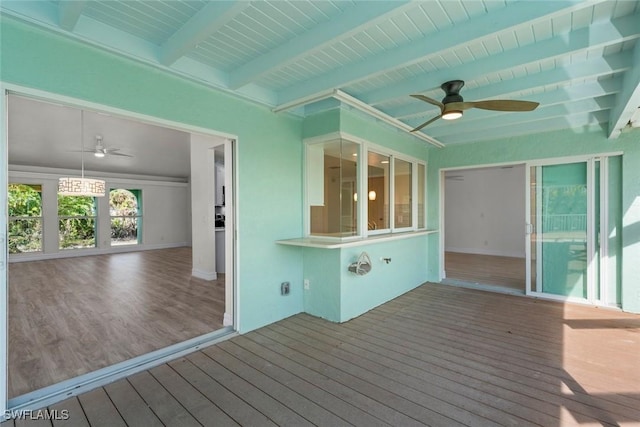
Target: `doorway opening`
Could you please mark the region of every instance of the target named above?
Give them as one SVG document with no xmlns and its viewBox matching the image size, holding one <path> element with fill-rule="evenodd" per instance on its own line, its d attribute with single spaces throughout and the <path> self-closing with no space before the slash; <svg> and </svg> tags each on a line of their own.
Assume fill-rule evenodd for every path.
<svg viewBox="0 0 640 427">
<path fill-rule="evenodd" d="M 489 288 L 501 292 L 525 294 L 525 239 L 523 221 L 525 214 L 525 202 L 523 192 L 526 176 L 524 163 L 497 166 L 449 170 L 443 171 L 443 199 L 444 261 L 443 282 L 467 286 Z"/>
<path fill-rule="evenodd" d="M 7 374 L 8 408 L 14 408 L 77 389 L 144 366 L 232 333 L 235 325 L 235 250 L 231 231 L 235 226 L 235 197 L 234 164 L 235 138 L 106 107 L 58 100 L 55 95 L 12 93 L 6 93 L 7 145 L 7 183 L 0 192 L 8 207 L 8 265 L 6 302 L 8 317 L 0 325 L 6 332 Z M 60 177 L 84 175 L 104 181 L 104 196 L 59 194 Z M 194 151 L 206 150 L 203 164 L 194 163 Z"/>
</svg>

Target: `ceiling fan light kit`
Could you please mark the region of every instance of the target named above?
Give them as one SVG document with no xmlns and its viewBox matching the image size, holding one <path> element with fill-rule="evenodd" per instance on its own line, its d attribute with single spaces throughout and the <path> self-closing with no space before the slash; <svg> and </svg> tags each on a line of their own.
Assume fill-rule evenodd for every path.
<svg viewBox="0 0 640 427">
<path fill-rule="evenodd" d="M 445 92 L 445 96 L 441 102 L 420 94 L 413 94 L 412 97 L 436 106 L 440 108 L 440 115 L 434 117 L 411 130 L 411 132 L 415 132 L 423 128 L 433 122 L 441 118 L 447 120 L 454 120 L 462 117 L 464 110 L 474 108 L 497 111 L 514 112 L 533 111 L 539 104 L 538 102 L 511 100 L 490 100 L 471 102 L 465 102 L 459 93 L 464 85 L 464 81 L 460 80 L 452 80 L 442 84 L 441 89 Z"/>
<path fill-rule="evenodd" d="M 58 194 L 65 196 L 81 196 L 104 197 L 106 192 L 106 182 L 103 180 L 84 177 L 84 150 L 81 149 L 81 177 L 60 177 L 58 184 Z M 80 146 L 82 149 L 83 122 L 84 115 L 81 109 L 80 132 Z"/>
<path fill-rule="evenodd" d="M 463 115 L 462 111 L 454 110 L 450 111 L 449 111 L 442 114 L 441 118 L 447 120 L 454 120 L 459 118 Z"/>
</svg>

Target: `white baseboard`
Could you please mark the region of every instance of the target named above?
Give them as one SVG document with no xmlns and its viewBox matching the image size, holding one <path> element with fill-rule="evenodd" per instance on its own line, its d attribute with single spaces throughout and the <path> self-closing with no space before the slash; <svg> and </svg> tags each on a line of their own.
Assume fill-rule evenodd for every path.
<svg viewBox="0 0 640 427">
<path fill-rule="evenodd" d="M 195 269 L 192 269 L 192 276 L 205 280 L 209 281 L 216 280 L 217 278 L 217 273 L 214 271 L 208 271 L 197 269 L 193 268 Z"/>
<path fill-rule="evenodd" d="M 460 248 L 446 247 L 445 250 L 447 252 L 464 253 L 468 254 L 487 255 L 508 257 L 521 258 L 525 258 L 525 254 L 524 251 L 502 251 L 490 249 L 478 248 Z"/>
<path fill-rule="evenodd" d="M 231 313 L 225 312 L 223 318 L 223 326 L 233 326 L 233 317 Z"/>
<path fill-rule="evenodd" d="M 45 260 L 64 258 L 69 258 L 85 256 L 101 255 L 142 251 L 173 248 L 191 246 L 186 242 L 171 243 L 148 245 L 125 245 L 102 248 L 71 249 L 53 253 L 35 253 L 13 254 L 9 255 L 9 263 Z"/>
</svg>

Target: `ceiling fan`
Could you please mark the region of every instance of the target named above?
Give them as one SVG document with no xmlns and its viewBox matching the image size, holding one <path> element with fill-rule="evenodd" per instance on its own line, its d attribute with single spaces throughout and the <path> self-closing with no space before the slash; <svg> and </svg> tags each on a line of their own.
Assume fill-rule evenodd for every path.
<svg viewBox="0 0 640 427">
<path fill-rule="evenodd" d="M 433 122 L 441 118 L 447 120 L 452 120 L 460 118 L 463 114 L 464 110 L 475 108 L 489 110 L 515 112 L 530 111 L 534 110 L 539 104 L 539 102 L 511 100 L 490 100 L 465 102 L 459 93 L 464 85 L 464 81 L 460 80 L 453 80 L 444 83 L 440 86 L 446 95 L 441 102 L 420 94 L 412 94 L 410 96 L 439 107 L 441 111 L 441 114 L 429 120 L 410 131 L 413 132 L 418 131 Z"/>
<path fill-rule="evenodd" d="M 120 148 L 108 148 L 103 145 L 103 138 L 100 134 L 95 136 L 96 143 L 95 147 L 91 148 L 85 148 L 82 152 L 93 153 L 96 158 L 102 158 L 108 155 L 120 156 L 129 157 L 134 157 L 131 155 L 120 153 Z"/>
</svg>

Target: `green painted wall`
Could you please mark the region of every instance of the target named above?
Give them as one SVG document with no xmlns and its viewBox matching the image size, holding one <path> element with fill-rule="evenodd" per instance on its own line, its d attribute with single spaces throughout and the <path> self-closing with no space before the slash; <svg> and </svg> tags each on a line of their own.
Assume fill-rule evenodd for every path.
<svg viewBox="0 0 640 427">
<path fill-rule="evenodd" d="M 428 160 L 429 150 L 429 144 L 391 126 L 381 123 L 372 121 L 371 117 L 366 117 L 363 112 L 347 109 L 341 109 L 340 122 L 340 130 L 374 143 L 416 158 L 422 160 Z"/>
<path fill-rule="evenodd" d="M 406 239 L 341 249 L 341 261 L 340 265 L 341 279 L 340 295 L 341 299 L 341 315 L 339 321 L 344 322 L 360 315 L 426 282 L 428 252 L 426 236 L 422 235 Z M 347 266 L 356 260 L 363 250 L 368 254 L 372 262 L 372 269 L 367 275 L 359 276 L 348 271 Z M 380 258 L 391 258 L 391 262 L 387 264 Z"/>
<path fill-rule="evenodd" d="M 309 314 L 334 321 L 339 321 L 341 309 L 340 290 L 341 273 L 340 268 L 341 261 L 339 249 L 303 248 L 294 248 L 304 252 L 304 279 L 309 280 L 309 289 L 303 291 L 304 295 L 304 311 Z"/>
<path fill-rule="evenodd" d="M 441 149 L 431 149 L 429 155 L 428 182 L 428 228 L 439 228 L 440 169 L 444 168 L 486 165 L 507 162 L 524 162 L 529 160 L 623 151 L 620 170 L 622 181 L 621 205 L 622 219 L 621 242 L 622 250 L 621 271 L 621 298 L 623 309 L 632 312 L 640 312 L 640 263 L 636 260 L 640 259 L 640 139 L 637 132 L 624 133 L 616 140 L 607 140 L 604 131 L 594 132 L 578 132 L 570 130 L 565 130 L 511 138 L 473 144 L 455 145 Z M 428 271 L 430 280 L 438 280 L 439 260 L 439 235 L 431 235 L 429 239 L 429 262 Z"/>
<path fill-rule="evenodd" d="M 310 289 L 304 292 L 304 308 L 305 312 L 337 322 L 344 322 L 359 315 L 424 283 L 427 276 L 427 237 L 423 235 L 407 239 L 376 243 L 355 247 L 336 249 L 301 248 L 304 253 L 304 279 L 310 280 Z M 419 159 L 426 160 L 429 152 L 426 144 L 412 136 L 401 133 L 387 125 L 373 122 L 358 112 L 345 108 L 340 108 L 310 116 L 304 120 L 303 131 L 305 137 L 317 136 L 340 131 Z M 373 262 L 373 270 L 365 276 L 358 276 L 348 271 L 348 267 L 364 250 L 369 254 Z M 387 264 L 379 259 L 384 258 L 392 258 L 392 262 Z"/>
<path fill-rule="evenodd" d="M 2 81 L 173 121 L 238 135 L 238 249 L 240 313 L 239 330 L 245 332 L 302 311 L 302 253 L 275 244 L 275 240 L 300 236 L 302 232 L 302 168 L 301 121 L 284 114 L 275 114 L 268 110 L 131 60 L 94 48 L 59 35 L 31 27 L 21 22 L 2 16 L 1 21 L 1 53 L 0 77 Z M 279 292 L 281 281 L 291 281 L 292 294 L 283 298 Z"/>
</svg>

